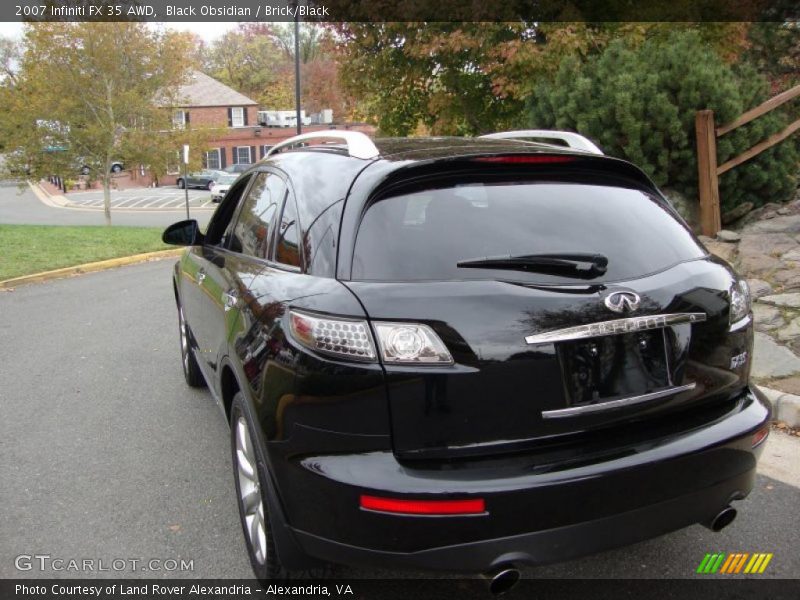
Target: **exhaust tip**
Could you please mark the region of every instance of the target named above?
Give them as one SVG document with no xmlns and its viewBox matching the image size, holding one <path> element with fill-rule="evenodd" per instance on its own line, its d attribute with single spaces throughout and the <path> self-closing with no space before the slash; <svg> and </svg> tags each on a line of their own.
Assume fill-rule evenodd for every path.
<svg viewBox="0 0 800 600">
<path fill-rule="evenodd" d="M 498 568 L 482 576 L 487 580 L 490 593 L 495 596 L 499 596 L 504 594 L 511 590 L 518 582 L 520 578 L 520 573 L 518 569 L 511 565 L 507 565 Z"/>
<path fill-rule="evenodd" d="M 737 511 L 729 505 L 723 509 L 706 525 L 711 531 L 718 532 L 725 528 L 733 522 L 737 515 Z"/>
</svg>

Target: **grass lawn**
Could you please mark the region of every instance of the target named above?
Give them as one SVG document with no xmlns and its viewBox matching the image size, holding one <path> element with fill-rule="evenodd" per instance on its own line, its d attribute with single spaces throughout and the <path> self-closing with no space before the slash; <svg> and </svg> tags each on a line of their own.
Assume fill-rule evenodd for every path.
<svg viewBox="0 0 800 600">
<path fill-rule="evenodd" d="M 162 229 L 145 227 L 64 226 L 0 225 L 0 280 L 86 263 L 171 248 L 161 242 Z"/>
</svg>

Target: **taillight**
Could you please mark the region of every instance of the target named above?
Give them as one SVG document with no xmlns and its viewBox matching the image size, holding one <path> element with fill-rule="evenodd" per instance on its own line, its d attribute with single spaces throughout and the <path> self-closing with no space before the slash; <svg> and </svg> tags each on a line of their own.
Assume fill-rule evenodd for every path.
<svg viewBox="0 0 800 600">
<path fill-rule="evenodd" d="M 734 324 L 747 317 L 751 309 L 751 298 L 748 283 L 744 280 L 739 280 L 733 286 L 730 291 L 730 307 L 729 320 L 730 324 Z"/>
<path fill-rule="evenodd" d="M 486 514 L 485 503 L 482 498 L 478 498 L 454 500 L 421 500 L 390 498 L 362 495 L 360 499 L 360 505 L 362 509 L 395 514 L 418 515 L 479 515 Z"/>
<path fill-rule="evenodd" d="M 752 440 L 752 448 L 756 447 L 765 441 L 768 435 L 770 430 L 770 426 L 765 426 L 754 434 Z"/>
<path fill-rule="evenodd" d="M 451 355 L 436 333 L 428 325 L 407 323 L 373 322 L 379 342 L 382 360 L 387 364 L 442 365 L 452 364 L 453 360 Z"/>
<path fill-rule="evenodd" d="M 292 310 L 289 316 L 292 335 L 298 342 L 315 351 L 325 354 L 362 361 L 374 362 L 376 358 L 375 348 L 367 322 L 363 320 L 317 316 Z"/>
<path fill-rule="evenodd" d="M 557 155 L 513 155 L 509 156 L 495 156 L 474 158 L 473 160 L 477 162 L 492 163 L 519 164 L 552 164 L 572 162 L 575 160 L 574 157 Z"/>
</svg>

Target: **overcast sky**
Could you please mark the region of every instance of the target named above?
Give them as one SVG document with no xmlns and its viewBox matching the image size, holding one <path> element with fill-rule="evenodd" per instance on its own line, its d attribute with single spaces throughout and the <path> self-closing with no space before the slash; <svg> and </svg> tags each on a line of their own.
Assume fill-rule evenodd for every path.
<svg viewBox="0 0 800 600">
<path fill-rule="evenodd" d="M 180 30 L 188 30 L 194 32 L 207 41 L 212 40 L 222 35 L 227 31 L 236 27 L 239 24 L 235 22 L 181 22 L 165 24 L 168 28 Z M 15 22 L 0 22 L 0 36 L 9 37 L 20 37 L 23 29 L 23 24 Z"/>
</svg>

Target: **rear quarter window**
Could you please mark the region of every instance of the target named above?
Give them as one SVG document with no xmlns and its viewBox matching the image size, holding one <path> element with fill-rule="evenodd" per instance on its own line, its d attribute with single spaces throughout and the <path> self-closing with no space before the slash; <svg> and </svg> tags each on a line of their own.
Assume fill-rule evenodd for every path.
<svg viewBox="0 0 800 600">
<path fill-rule="evenodd" d="M 601 253 L 609 259 L 607 273 L 591 281 L 597 283 L 632 279 L 663 270 L 678 263 L 703 257 L 705 252 L 662 200 L 642 189 L 569 182 L 515 181 L 502 182 L 490 181 L 423 190 L 379 199 L 368 207 L 359 226 L 354 249 L 352 278 L 356 280 L 405 281 L 501 278 L 546 283 L 574 282 L 568 275 L 457 267 L 459 261 L 495 256 L 559 253 Z"/>
</svg>

